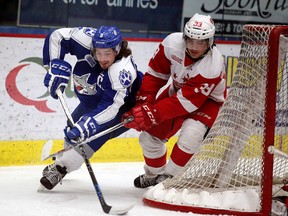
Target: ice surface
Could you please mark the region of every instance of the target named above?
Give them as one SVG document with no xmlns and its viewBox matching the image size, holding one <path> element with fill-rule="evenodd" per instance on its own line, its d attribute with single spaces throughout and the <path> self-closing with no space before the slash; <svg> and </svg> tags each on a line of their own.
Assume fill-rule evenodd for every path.
<svg viewBox="0 0 288 216">
<path fill-rule="evenodd" d="M 34 166 L 0 167 L 0 215 L 7 216 L 93 216 L 101 216 L 108 215 L 103 212 L 90 177 L 85 165 L 83 165 L 80 169 L 67 175 L 64 179 L 62 185 L 57 185 L 53 190 L 40 193 L 37 192 L 40 184 L 39 181 L 42 171 L 45 166 Z M 119 207 L 124 206 L 124 208 L 132 204 L 136 205 L 125 215 L 130 216 L 193 216 L 198 214 L 176 212 L 154 208 L 143 205 L 142 196 L 147 189 L 138 189 L 133 186 L 133 182 L 134 178 L 143 173 L 143 162 L 136 162 L 134 163 L 93 163 L 92 165 L 95 175 L 104 195 L 105 201 L 110 205 Z"/>
</svg>

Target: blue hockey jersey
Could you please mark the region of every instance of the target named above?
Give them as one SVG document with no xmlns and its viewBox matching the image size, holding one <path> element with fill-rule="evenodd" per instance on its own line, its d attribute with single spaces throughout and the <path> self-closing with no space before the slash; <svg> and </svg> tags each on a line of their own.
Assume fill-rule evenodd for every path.
<svg viewBox="0 0 288 216">
<path fill-rule="evenodd" d="M 76 56 L 77 62 L 73 70 L 73 80 L 75 93 L 84 107 L 91 110 L 91 114 L 100 125 L 111 120 L 116 116 L 120 108 L 125 103 L 125 98 L 131 94 L 132 86 L 133 83 L 137 77 L 137 68 L 131 55 L 115 62 L 108 70 L 102 70 L 102 69 L 92 55 L 92 37 L 97 29 L 93 28 L 81 27 L 83 28 L 64 28 L 56 30 L 47 36 L 45 40 L 43 52 L 43 65 L 48 67 L 51 60 L 57 58 L 63 60 L 66 54 L 70 54 Z"/>
<path fill-rule="evenodd" d="M 137 67 L 133 60 L 132 54 L 113 63 L 108 69 L 104 70 L 99 66 L 98 62 L 94 58 L 92 52 L 93 48 L 92 43 L 92 38 L 97 29 L 94 28 L 83 27 L 79 28 L 61 28 L 54 31 L 48 35 L 45 39 L 43 50 L 43 64 L 48 67 L 52 59 L 60 59 L 64 60 L 66 54 L 70 54 L 76 57 L 77 61 L 73 69 L 72 76 L 72 82 L 74 85 L 74 92 L 79 99 L 80 103 L 73 112 L 72 117 L 76 123 L 82 115 L 86 114 L 94 118 L 100 127 L 99 132 L 120 122 L 122 114 L 132 108 L 135 104 L 135 95 L 140 86 L 142 78 L 142 73 L 137 71 Z M 99 148 L 110 138 L 117 136 L 127 130 L 127 128 L 122 128 L 110 135 L 99 139 L 90 145 L 95 151 Z"/>
</svg>

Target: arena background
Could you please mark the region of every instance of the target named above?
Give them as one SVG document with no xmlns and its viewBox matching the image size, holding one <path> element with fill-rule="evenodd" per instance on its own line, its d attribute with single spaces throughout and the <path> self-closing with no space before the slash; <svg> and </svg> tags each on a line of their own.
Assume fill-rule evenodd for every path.
<svg viewBox="0 0 288 216">
<path fill-rule="evenodd" d="M 21 165 L 32 165 L 50 163 L 50 161 L 41 162 L 40 158 L 42 146 L 47 140 L 52 139 L 55 143 L 53 151 L 62 148 L 63 129 L 66 121 L 65 116 L 59 102 L 49 97 L 47 90 L 42 84 L 45 71 L 42 64 L 42 48 L 45 35 L 52 30 L 62 27 L 84 26 L 117 25 L 123 33 L 124 38 L 128 40 L 138 67 L 141 71 L 145 72 L 149 59 L 158 45 L 169 33 L 182 30 L 185 22 L 195 13 L 210 14 L 215 21 L 216 31 L 216 43 L 226 60 L 227 84 L 229 88 L 237 65 L 240 50 L 241 34 L 243 25 L 248 23 L 263 24 L 287 24 L 288 18 L 288 1 L 254 0 L 200 0 L 182 0 L 178 1 L 168 0 L 62 0 L 55 1 L 51 0 L 14 0 L 8 1 L 0 0 L 0 57 L 1 61 L 0 68 L 0 107 L 1 111 L 0 120 L 0 166 Z M 143 161 L 142 155 L 138 140 L 138 132 L 131 130 L 120 137 L 111 140 L 98 152 L 92 157 L 91 162 L 132 161 Z M 77 104 L 77 100 L 69 87 L 65 93 L 70 110 Z M 168 141 L 169 156 L 172 147 L 177 139 L 177 135 Z M 70 61 L 75 59 L 71 56 L 66 56 Z"/>
</svg>

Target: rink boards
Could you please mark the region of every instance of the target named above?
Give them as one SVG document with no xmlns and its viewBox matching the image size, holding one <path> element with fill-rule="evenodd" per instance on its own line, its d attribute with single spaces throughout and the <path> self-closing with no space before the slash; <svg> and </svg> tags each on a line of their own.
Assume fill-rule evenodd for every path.
<svg viewBox="0 0 288 216">
<path fill-rule="evenodd" d="M 0 166 L 23 165 L 34 165 L 47 164 L 51 163 L 51 158 L 45 161 L 41 161 L 41 157 L 42 147 L 46 140 L 38 140 L 32 141 L 26 140 L 28 141 L 0 141 L 0 156 L 1 154 Z M 95 153 L 91 159 L 91 162 L 138 162 L 143 161 L 143 157 L 141 148 L 139 143 L 138 138 L 115 138 L 110 140 L 96 153 Z M 63 144 L 63 140 L 53 140 L 53 147 L 51 153 L 55 152 L 61 149 Z M 173 146 L 177 139 L 177 137 L 173 137 L 167 142 L 168 155 L 170 155 L 171 150 Z"/>
</svg>

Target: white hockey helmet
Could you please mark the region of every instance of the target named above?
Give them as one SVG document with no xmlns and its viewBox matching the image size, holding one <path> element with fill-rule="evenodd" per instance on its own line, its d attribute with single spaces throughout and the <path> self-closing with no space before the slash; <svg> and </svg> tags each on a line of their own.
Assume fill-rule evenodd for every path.
<svg viewBox="0 0 288 216">
<path fill-rule="evenodd" d="M 201 39 L 199 40 L 205 39 L 209 39 L 209 45 L 210 47 L 213 43 L 213 39 L 215 32 L 215 27 L 214 22 L 211 17 L 210 15 L 201 15 L 197 13 L 185 24 L 184 31 L 184 36 L 186 36 L 193 39 Z"/>
</svg>

